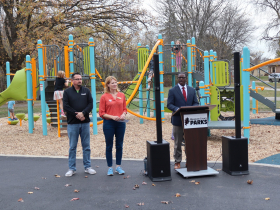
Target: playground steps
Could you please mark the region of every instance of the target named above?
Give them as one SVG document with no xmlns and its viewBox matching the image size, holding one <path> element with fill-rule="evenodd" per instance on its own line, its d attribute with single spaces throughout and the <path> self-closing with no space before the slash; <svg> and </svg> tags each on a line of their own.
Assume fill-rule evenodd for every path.
<svg viewBox="0 0 280 210">
<path fill-rule="evenodd" d="M 275 108 L 275 103 L 256 92 L 251 90 L 250 92 L 250 96 L 255 99 L 262 103 L 268 107 L 274 112 L 276 111 Z"/>
<path fill-rule="evenodd" d="M 58 120 L 57 111 L 57 102 L 54 100 L 49 100 L 47 101 L 46 101 L 48 105 L 51 119 L 51 126 L 57 128 L 58 126 L 57 118 Z M 60 136 L 67 136 L 67 118 L 65 117 L 60 116 Z"/>
</svg>

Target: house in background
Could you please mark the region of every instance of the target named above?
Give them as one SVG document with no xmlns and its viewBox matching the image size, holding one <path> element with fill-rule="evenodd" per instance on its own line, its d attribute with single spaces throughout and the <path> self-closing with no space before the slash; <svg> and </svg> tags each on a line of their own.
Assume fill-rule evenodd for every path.
<svg viewBox="0 0 280 210">
<path fill-rule="evenodd" d="M 268 72 L 271 73 L 280 73 L 280 61 L 273 63 L 268 65 Z"/>
</svg>

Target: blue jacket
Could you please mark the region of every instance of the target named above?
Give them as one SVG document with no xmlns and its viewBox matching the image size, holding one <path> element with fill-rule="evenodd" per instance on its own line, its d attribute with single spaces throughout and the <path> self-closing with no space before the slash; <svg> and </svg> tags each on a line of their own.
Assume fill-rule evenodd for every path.
<svg viewBox="0 0 280 210">
<path fill-rule="evenodd" d="M 183 106 L 198 106 L 199 104 L 196 95 L 195 89 L 189 86 L 187 86 L 187 102 L 186 102 L 178 84 L 176 86 L 170 89 L 168 95 L 167 108 L 171 110 L 173 113 L 178 109 Z M 178 126 L 182 126 L 181 116 L 173 116 L 171 120 L 172 125 Z"/>
</svg>

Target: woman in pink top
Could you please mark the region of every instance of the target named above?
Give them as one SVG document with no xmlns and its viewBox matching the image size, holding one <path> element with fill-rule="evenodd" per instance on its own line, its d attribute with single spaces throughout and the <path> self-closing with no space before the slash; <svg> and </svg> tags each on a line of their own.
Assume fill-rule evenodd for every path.
<svg viewBox="0 0 280 210">
<path fill-rule="evenodd" d="M 116 138 L 116 173 L 123 174 L 126 172 L 121 168 L 122 153 L 123 149 L 123 142 L 125 131 L 126 123 L 121 121 L 125 120 L 127 112 L 125 95 L 119 91 L 116 78 L 112 76 L 106 77 L 105 84 L 104 93 L 101 97 L 99 107 L 99 116 L 104 119 L 103 124 L 103 131 L 105 136 L 106 146 L 106 158 L 108 167 L 109 167 L 107 175 L 112 176 L 113 175 L 112 162 L 112 153 L 114 135 Z"/>
</svg>

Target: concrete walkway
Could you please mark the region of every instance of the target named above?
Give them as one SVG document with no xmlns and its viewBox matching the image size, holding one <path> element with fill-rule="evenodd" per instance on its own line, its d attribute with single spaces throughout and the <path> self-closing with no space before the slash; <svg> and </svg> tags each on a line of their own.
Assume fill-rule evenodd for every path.
<svg viewBox="0 0 280 210">
<path fill-rule="evenodd" d="M 97 175 L 88 175 L 84 173 L 81 159 L 77 160 L 77 173 L 72 177 L 65 177 L 64 175 L 67 170 L 67 158 L 18 157 L 0 156 L 1 169 L 0 172 L 0 209 L 7 210 L 65 210 L 89 209 L 100 210 L 138 209 L 157 210 L 184 209 L 199 210 L 209 209 L 212 210 L 226 210 L 247 209 L 262 210 L 266 209 L 273 210 L 278 210 L 280 197 L 279 190 L 280 167 L 274 167 L 270 165 L 262 165 L 250 164 L 249 169 L 251 175 L 241 176 L 231 176 L 221 170 L 218 176 L 200 177 L 196 177 L 188 179 L 184 178 L 173 170 L 173 165 L 171 165 L 172 177 L 172 181 L 152 183 L 149 178 L 143 175 L 143 161 L 129 160 L 123 161 L 122 165 L 127 174 L 125 180 L 123 175 L 115 175 L 111 177 L 106 175 L 107 169 L 105 160 L 95 159 L 92 160 L 92 167 L 97 170 Z M 222 168 L 221 163 L 208 163 L 208 166 L 218 170 Z M 253 185 L 247 184 L 247 180 L 253 180 Z M 74 198 L 79 198 L 79 200 L 69 201 Z M 140 187 L 133 190 L 136 184 Z M 180 198 L 174 195 L 179 192 Z M 25 202 L 17 202 L 20 198 Z M 75 189 L 80 191 L 77 193 L 74 192 Z M 66 188 L 66 184 L 72 185 Z M 200 183 L 195 184 L 192 180 Z M 40 188 L 36 191 L 35 187 Z M 169 204 L 161 203 L 164 201 Z"/>
</svg>

